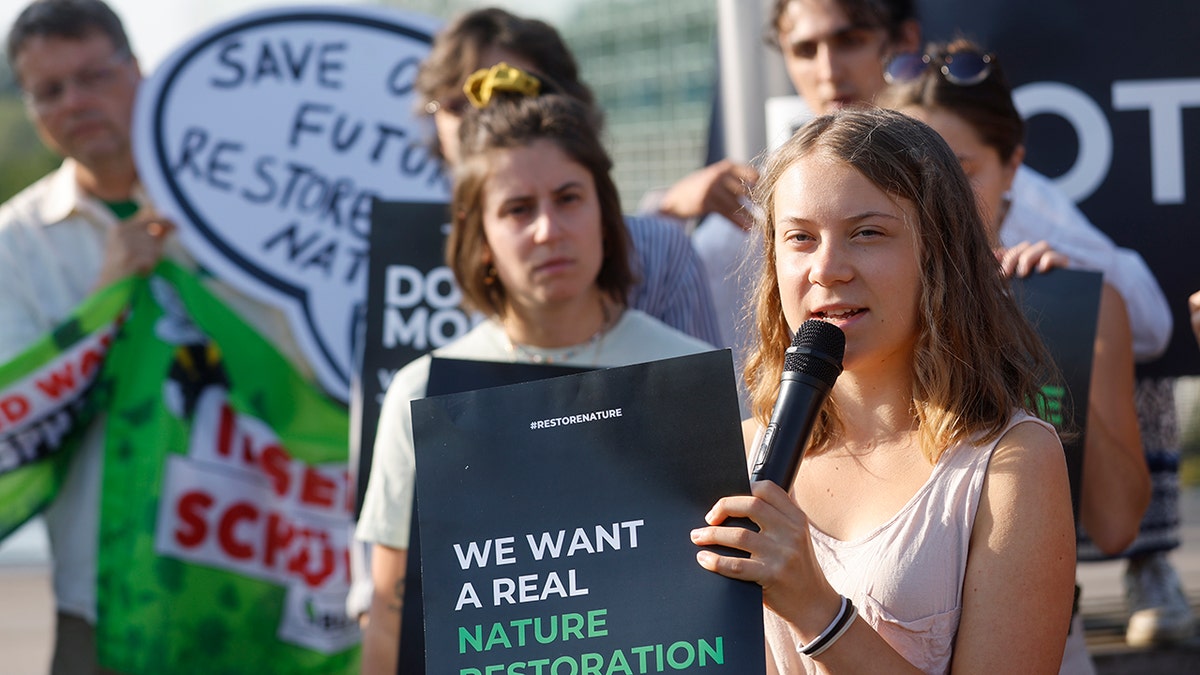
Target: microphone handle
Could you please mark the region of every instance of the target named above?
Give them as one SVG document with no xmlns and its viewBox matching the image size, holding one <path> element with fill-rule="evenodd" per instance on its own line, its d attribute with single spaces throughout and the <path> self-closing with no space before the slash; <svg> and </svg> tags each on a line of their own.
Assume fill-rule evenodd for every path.
<svg viewBox="0 0 1200 675">
<path fill-rule="evenodd" d="M 751 480 L 770 480 L 786 490 L 790 489 L 814 423 L 831 387 L 820 379 L 799 371 L 785 371 L 781 378 L 779 393 L 771 418 L 760 443 Z"/>
</svg>

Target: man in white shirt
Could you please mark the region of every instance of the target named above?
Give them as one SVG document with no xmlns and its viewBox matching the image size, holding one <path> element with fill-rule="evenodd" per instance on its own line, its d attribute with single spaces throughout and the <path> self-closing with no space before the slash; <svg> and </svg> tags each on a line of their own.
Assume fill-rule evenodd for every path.
<svg viewBox="0 0 1200 675">
<path fill-rule="evenodd" d="M 164 255 L 192 265 L 174 234 L 173 224 L 155 215 L 139 185 L 131 147 L 132 112 L 141 73 L 119 18 L 102 0 L 34 0 L 17 18 L 8 34 L 7 55 L 35 129 L 46 146 L 65 158 L 62 166 L 0 206 L 0 363 L 7 362 L 56 326 L 91 293 L 128 274 L 148 272 Z M 101 417 L 88 428 L 57 497 L 44 513 L 53 556 L 53 583 L 58 611 L 52 673 L 96 673 L 93 627 L 96 619 L 96 573 L 100 476 L 103 457 L 104 421 Z M 281 312 L 260 306 L 215 281 L 209 286 L 261 331 L 269 333 L 294 363 L 302 363 Z"/>
</svg>

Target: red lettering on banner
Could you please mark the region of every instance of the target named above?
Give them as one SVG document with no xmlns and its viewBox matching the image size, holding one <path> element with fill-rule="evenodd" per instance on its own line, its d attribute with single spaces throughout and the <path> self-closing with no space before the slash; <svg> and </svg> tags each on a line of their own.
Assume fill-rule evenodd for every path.
<svg viewBox="0 0 1200 675">
<path fill-rule="evenodd" d="M 233 410 L 227 405 L 222 403 L 219 413 L 216 451 L 218 455 L 227 458 L 231 456 L 235 423 L 235 415 Z"/>
<path fill-rule="evenodd" d="M 254 453 L 254 439 L 248 434 L 240 437 L 241 447 L 241 459 L 244 466 L 251 467 L 257 465 L 256 456 Z"/>
<path fill-rule="evenodd" d="M 289 561 L 288 571 L 304 579 L 310 587 L 318 587 L 333 574 L 335 562 L 335 552 L 329 543 L 327 533 L 305 529 L 303 534 L 309 544 L 302 547 L 298 554 Z M 310 550 L 315 546 L 319 546 L 319 552 L 317 556 L 310 556 Z M 321 566 L 314 569 L 309 568 L 310 562 Z"/>
<path fill-rule="evenodd" d="M 70 363 L 63 363 L 60 371 L 56 372 L 50 372 L 47 379 L 37 380 L 35 384 L 38 388 L 52 400 L 56 400 L 65 394 L 68 394 L 75 390 L 76 386 L 75 380 Z"/>
<path fill-rule="evenodd" d="M 317 471 L 310 466 L 305 468 L 302 488 L 300 498 L 301 503 L 325 507 L 333 507 L 337 486 L 335 482 Z"/>
<path fill-rule="evenodd" d="M 350 550 L 344 546 L 335 543 L 336 535 L 321 525 L 305 525 L 291 520 L 286 509 L 276 511 L 263 505 L 243 500 L 222 505 L 217 497 L 199 488 L 181 494 L 173 509 L 179 522 L 173 524 L 175 541 L 185 549 L 178 552 L 186 559 L 193 555 L 199 555 L 210 564 L 221 566 L 223 560 L 229 569 L 246 570 L 247 566 L 271 578 L 293 579 L 313 588 L 324 586 L 337 576 L 339 582 L 350 583 Z"/>
<path fill-rule="evenodd" d="M 257 508 L 244 502 L 239 502 L 230 507 L 221 517 L 218 528 L 218 539 L 222 549 L 234 559 L 245 560 L 254 556 L 254 551 L 252 545 L 237 540 L 234 535 L 234 531 L 239 521 L 248 520 L 252 522 L 257 520 L 259 513 Z"/>
<path fill-rule="evenodd" d="M 260 457 L 260 467 L 272 482 L 276 495 L 285 496 L 290 488 L 291 478 L 290 468 L 292 460 L 289 454 L 280 445 L 272 443 L 262 450 Z"/>
<path fill-rule="evenodd" d="M 58 370 L 48 372 L 45 378 L 34 381 L 36 387 L 52 400 L 57 400 L 66 395 L 72 394 L 93 378 L 103 364 L 104 357 L 112 341 L 111 333 L 100 337 L 97 345 L 88 347 L 79 355 L 77 380 L 73 363 L 69 362 L 62 363 Z"/>
<path fill-rule="evenodd" d="M 277 555 L 286 551 L 293 538 L 294 530 L 292 525 L 275 513 L 271 513 L 268 518 L 267 525 L 265 548 L 263 559 L 265 565 L 269 568 L 275 568 Z"/>
<path fill-rule="evenodd" d="M 79 365 L 80 375 L 86 379 L 91 379 L 103 364 L 104 352 L 93 349 L 88 349 L 83 354 Z"/>
<path fill-rule="evenodd" d="M 30 410 L 30 404 L 27 398 L 19 394 L 15 394 L 0 400 L 0 412 L 7 423 L 14 424 L 20 422 L 23 418 L 27 416 Z"/>
<path fill-rule="evenodd" d="M 241 414 L 223 400 L 216 409 L 215 419 L 208 423 L 216 426 L 214 436 L 202 435 L 204 439 L 212 439 L 214 457 L 226 460 L 239 467 L 256 471 L 269 480 L 273 494 L 279 497 L 294 499 L 302 506 L 345 514 L 354 513 L 355 497 L 351 472 L 342 467 L 327 467 L 313 466 L 297 461 L 261 421 Z"/>
<path fill-rule="evenodd" d="M 197 547 L 203 541 L 207 534 L 207 526 L 203 513 L 212 506 L 214 501 L 211 496 L 202 492 L 193 491 L 185 494 L 178 500 L 178 515 L 182 524 L 188 526 L 190 530 L 176 529 L 175 538 L 180 545 L 189 548 Z"/>
</svg>

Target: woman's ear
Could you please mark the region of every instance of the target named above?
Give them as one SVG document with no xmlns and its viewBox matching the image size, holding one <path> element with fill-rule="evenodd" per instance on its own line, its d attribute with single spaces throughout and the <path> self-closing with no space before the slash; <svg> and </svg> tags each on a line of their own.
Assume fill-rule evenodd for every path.
<svg viewBox="0 0 1200 675">
<path fill-rule="evenodd" d="M 484 285 L 494 289 L 498 280 L 498 273 L 493 263 L 494 258 L 486 243 L 484 243 L 480 253 L 480 259 Z"/>
</svg>

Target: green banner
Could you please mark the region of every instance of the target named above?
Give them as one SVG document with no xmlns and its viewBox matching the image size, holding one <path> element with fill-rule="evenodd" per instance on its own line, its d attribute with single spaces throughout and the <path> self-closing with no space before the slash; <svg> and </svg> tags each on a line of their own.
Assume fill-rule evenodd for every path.
<svg viewBox="0 0 1200 675">
<path fill-rule="evenodd" d="M 134 281 L 128 279 L 109 286 L 91 296 L 59 326 L 9 362 L 0 364 L 0 541 L 49 504 L 58 489 L 75 445 L 95 413 L 90 394 L 121 314 L 127 306 Z"/>
<path fill-rule="evenodd" d="M 101 665 L 129 675 L 156 673 L 357 673 L 360 633 L 343 609 L 350 579 L 349 550 L 354 493 L 347 466 L 348 416 L 344 408 L 304 380 L 272 346 L 204 289 L 195 275 L 166 262 L 134 294 L 130 316 L 110 350 L 103 376 L 110 398 L 101 511 L 97 638 Z"/>
</svg>

